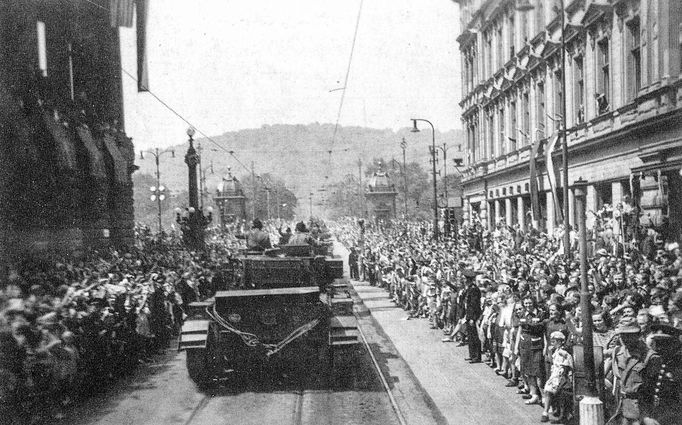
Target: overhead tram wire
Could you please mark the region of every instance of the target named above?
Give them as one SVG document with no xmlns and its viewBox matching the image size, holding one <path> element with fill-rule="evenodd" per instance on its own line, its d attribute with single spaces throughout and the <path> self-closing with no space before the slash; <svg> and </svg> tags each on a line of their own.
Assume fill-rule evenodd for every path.
<svg viewBox="0 0 682 425">
<path fill-rule="evenodd" d="M 342 88 L 342 92 L 335 125 L 328 157 L 328 165 L 327 169 L 331 170 L 331 161 L 334 148 L 335 140 L 338 130 L 339 123 L 349 79 L 354 50 L 356 42 L 364 0 L 361 0 L 358 11 L 350 53 L 346 72 Z"/>
<path fill-rule="evenodd" d="M 159 97 L 147 87 L 143 87 L 147 92 L 166 108 L 183 121 L 194 129 L 219 148 L 224 151 L 231 155 L 237 163 L 243 167 L 246 171 L 250 172 L 251 170 L 237 158 L 234 151 L 227 149 L 214 140 L 200 129 L 198 128 Z M 137 83 L 137 79 L 130 73 L 123 68 L 120 69 L 130 78 Z"/>
</svg>

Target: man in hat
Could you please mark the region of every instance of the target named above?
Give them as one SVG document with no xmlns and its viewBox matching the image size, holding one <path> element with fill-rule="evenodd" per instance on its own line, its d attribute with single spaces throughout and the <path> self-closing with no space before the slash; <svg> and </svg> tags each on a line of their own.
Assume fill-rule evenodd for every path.
<svg viewBox="0 0 682 425">
<path fill-rule="evenodd" d="M 655 384 L 661 364 L 661 357 L 648 347 L 640 337 L 641 330 L 635 318 L 625 317 L 620 322 L 616 330 L 622 344 L 613 351 L 612 362 L 614 381 L 614 393 L 617 399 L 617 410 L 612 420 L 620 416 L 620 422 L 613 422 L 625 425 L 639 425 L 643 420 L 649 423 L 654 413 L 654 404 Z"/>
<path fill-rule="evenodd" d="M 263 226 L 261 220 L 257 218 L 255 218 L 252 223 L 252 230 L 234 235 L 238 238 L 246 240 L 246 245 L 248 250 L 257 251 L 263 251 L 272 247 L 268 233 L 263 230 Z"/>
<path fill-rule="evenodd" d="M 465 316 L 467 333 L 469 350 L 469 357 L 465 359 L 471 363 L 481 363 L 481 342 L 478 336 L 478 332 L 476 323 L 480 318 L 482 314 L 481 301 L 481 292 L 476 283 L 475 277 L 478 273 L 472 270 L 465 270 L 463 274 L 466 279 L 468 284 L 465 295 Z"/>
</svg>

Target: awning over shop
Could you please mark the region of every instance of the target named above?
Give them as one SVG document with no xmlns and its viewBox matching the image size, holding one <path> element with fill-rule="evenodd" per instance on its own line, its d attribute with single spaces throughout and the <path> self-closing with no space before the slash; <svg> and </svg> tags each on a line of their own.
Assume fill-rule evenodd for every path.
<svg viewBox="0 0 682 425">
<path fill-rule="evenodd" d="M 631 169 L 632 174 L 646 173 L 654 171 L 659 171 L 663 172 L 672 171 L 679 171 L 682 167 L 682 146 L 675 146 L 673 147 L 663 148 L 657 147 L 640 152 L 639 157 L 644 165 Z"/>
<path fill-rule="evenodd" d="M 113 136 L 107 133 L 103 138 L 105 146 L 112 158 L 114 166 L 114 172 L 115 178 L 117 183 L 124 184 L 128 182 L 127 163 L 117 146 Z"/>
<path fill-rule="evenodd" d="M 76 129 L 80 139 L 83 143 L 87 151 L 90 164 L 90 176 L 97 178 L 105 178 L 107 177 L 105 164 L 103 156 L 93 139 L 91 132 L 87 127 L 81 126 Z"/>
<path fill-rule="evenodd" d="M 60 122 L 55 121 L 52 115 L 45 111 L 43 111 L 41 115 L 46 128 L 53 140 L 55 144 L 57 155 L 57 164 L 58 168 L 68 170 L 76 170 L 77 166 L 77 160 L 75 144 L 71 134 Z"/>
</svg>

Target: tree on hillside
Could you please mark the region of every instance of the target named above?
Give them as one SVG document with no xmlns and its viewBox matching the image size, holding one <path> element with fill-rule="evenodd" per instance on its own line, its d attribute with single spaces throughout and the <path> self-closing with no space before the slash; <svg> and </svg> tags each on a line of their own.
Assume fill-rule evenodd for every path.
<svg viewBox="0 0 682 425">
<path fill-rule="evenodd" d="M 397 215 L 402 216 L 405 204 L 404 200 L 407 195 L 408 216 L 415 218 L 429 217 L 432 207 L 432 196 L 430 191 L 429 174 L 416 162 L 409 162 L 406 167 L 407 187 L 407 194 L 405 194 L 402 164 L 392 161 L 387 161 L 382 158 L 376 158 L 362 169 L 363 175 L 362 188 L 357 177 L 350 174 L 346 175 L 342 181 L 330 185 L 328 196 L 328 207 L 332 216 L 361 216 L 366 211 L 364 193 L 369 180 L 380 167 L 387 173 L 398 194 L 396 198 Z"/>
<path fill-rule="evenodd" d="M 246 196 L 246 208 L 247 216 L 251 217 L 254 210 L 254 189 L 255 191 L 255 216 L 262 219 L 273 218 L 277 218 L 279 212 L 279 217 L 283 219 L 289 220 L 293 218 L 295 210 L 298 204 L 298 200 L 294 193 L 287 188 L 284 181 L 268 173 L 256 176 L 255 183 L 251 175 L 245 175 L 240 180 Z"/>
</svg>

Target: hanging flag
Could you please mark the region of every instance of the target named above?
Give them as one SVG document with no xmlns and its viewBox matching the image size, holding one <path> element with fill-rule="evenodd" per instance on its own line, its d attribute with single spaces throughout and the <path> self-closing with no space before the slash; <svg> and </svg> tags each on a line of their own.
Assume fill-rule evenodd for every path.
<svg viewBox="0 0 682 425">
<path fill-rule="evenodd" d="M 132 27 L 133 21 L 133 15 L 135 4 L 135 0 L 109 0 L 110 24 L 111 27 L 117 27 L 121 26 L 128 27 Z"/>
<path fill-rule="evenodd" d="M 532 219 L 534 222 L 540 219 L 539 192 L 537 175 L 536 164 L 536 158 L 540 145 L 540 140 L 538 139 L 533 143 L 531 153 L 529 165 L 530 171 L 530 183 L 531 207 Z"/>
<path fill-rule="evenodd" d="M 552 153 L 559 137 L 556 134 L 553 138 L 549 139 L 545 152 L 546 165 L 549 183 L 555 209 L 555 214 L 558 214 L 561 220 L 563 221 L 563 212 L 559 201 L 557 187 L 557 181 L 558 181 L 552 157 Z"/>
<path fill-rule="evenodd" d="M 148 71 L 146 47 L 146 35 L 148 4 L 147 0 L 137 0 L 137 20 L 136 24 L 137 40 L 137 72 L 138 92 L 149 91 Z"/>
</svg>

